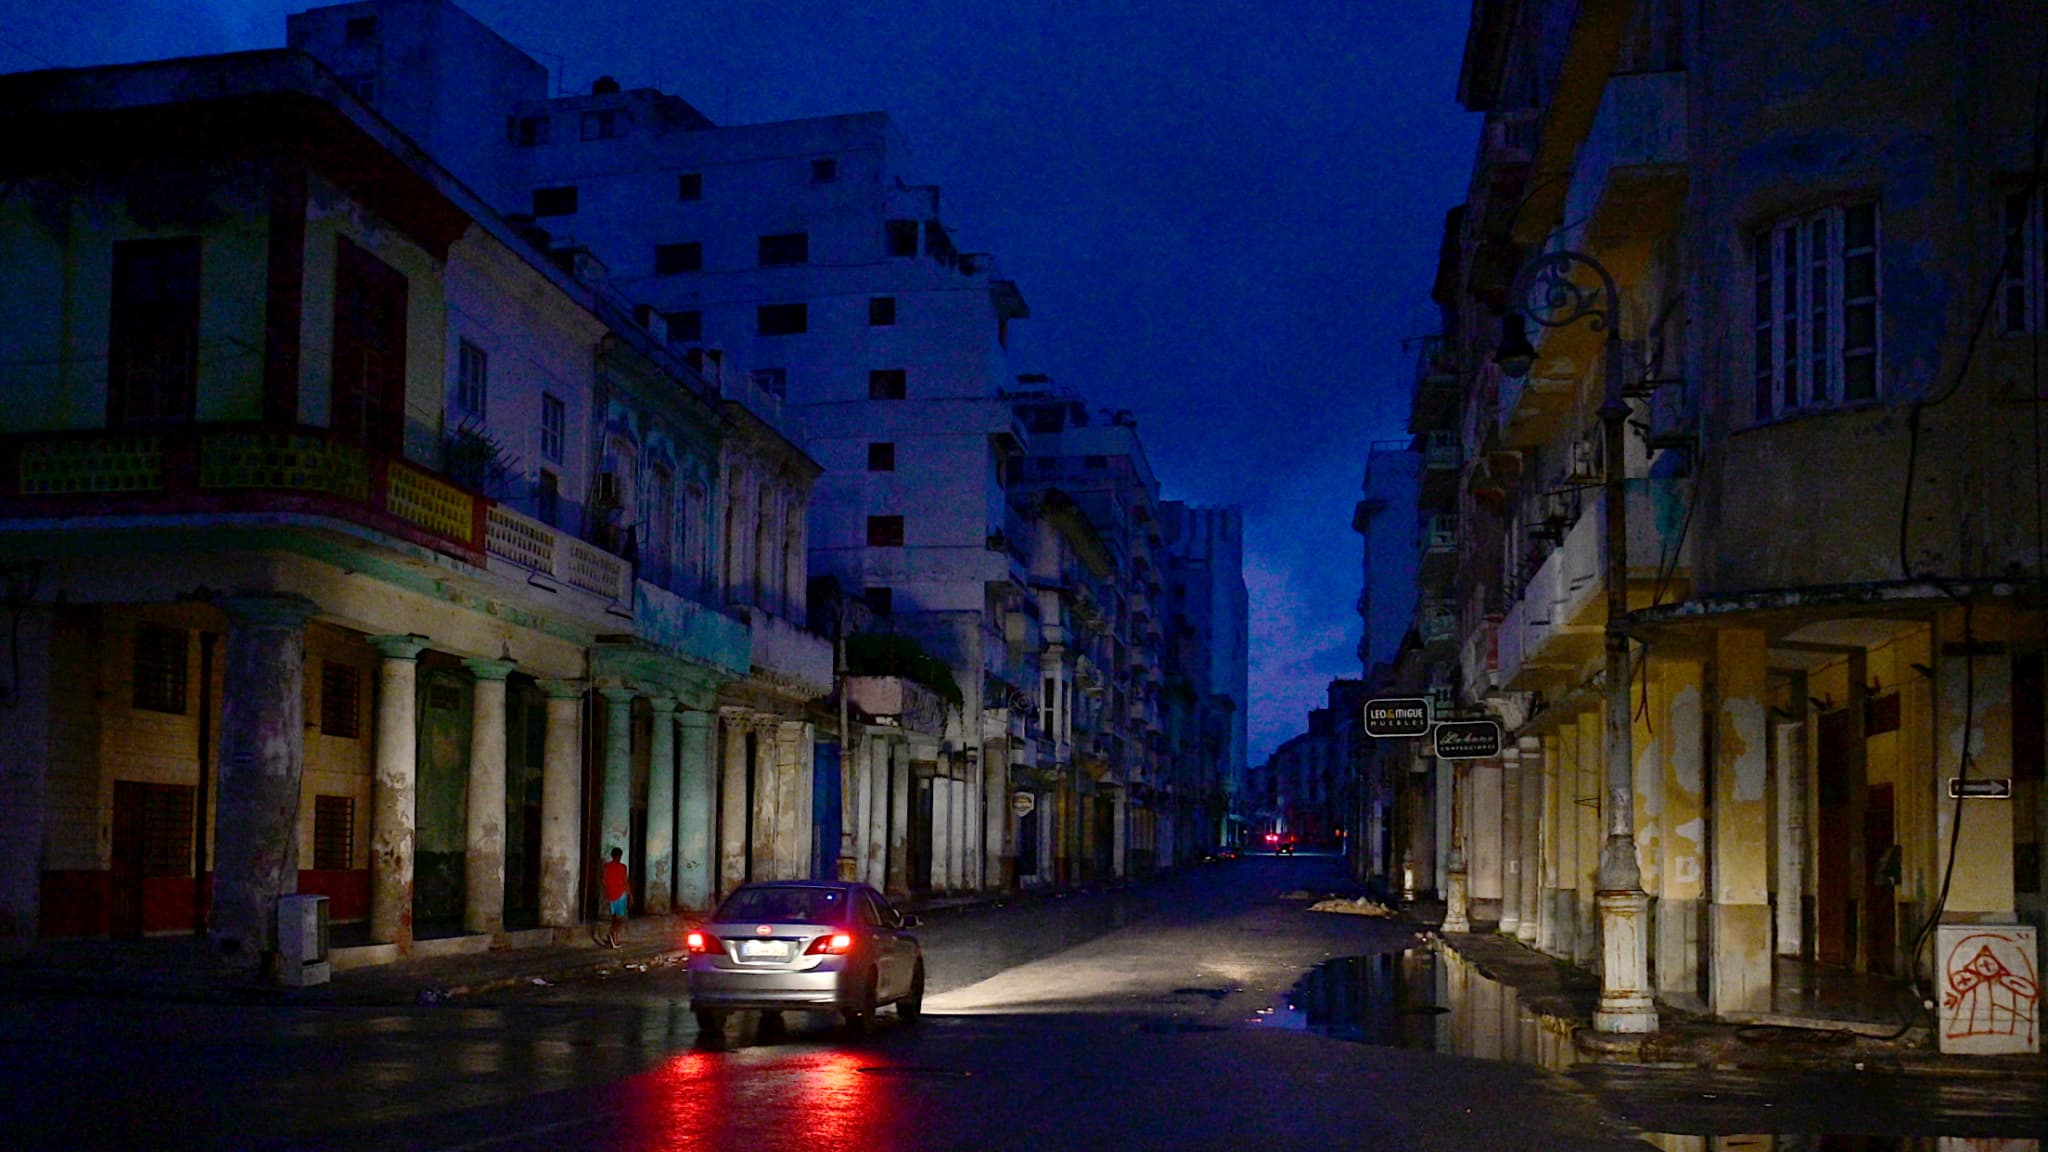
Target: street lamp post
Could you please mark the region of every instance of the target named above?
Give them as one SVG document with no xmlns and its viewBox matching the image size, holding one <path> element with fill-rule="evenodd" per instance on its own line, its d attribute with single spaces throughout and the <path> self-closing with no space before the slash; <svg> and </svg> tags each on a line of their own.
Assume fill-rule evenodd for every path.
<svg viewBox="0 0 2048 1152">
<path fill-rule="evenodd" d="M 1597 1031 L 1616 1033 L 1654 1033 L 1659 1025 L 1648 982 L 1647 905 L 1634 838 L 1629 642 L 1623 627 L 1628 608 L 1627 518 L 1624 467 L 1625 427 L 1629 409 L 1623 395 L 1623 363 L 1618 292 L 1611 274 L 1589 254 L 1560 249 L 1535 258 L 1518 273 L 1508 295 L 1510 313 L 1551 329 L 1585 320 L 1592 331 L 1603 333 L 1604 392 L 1597 414 L 1602 424 L 1606 602 L 1604 751 L 1607 797 L 1606 833 L 1596 877 L 1602 953 L 1601 994 L 1593 1022 Z M 1535 353 L 1518 329 L 1505 338 L 1496 359 L 1509 374 L 1524 375 L 1533 363 Z M 1581 268 L 1597 276 L 1600 286 L 1589 291 L 1571 278 Z"/>
</svg>

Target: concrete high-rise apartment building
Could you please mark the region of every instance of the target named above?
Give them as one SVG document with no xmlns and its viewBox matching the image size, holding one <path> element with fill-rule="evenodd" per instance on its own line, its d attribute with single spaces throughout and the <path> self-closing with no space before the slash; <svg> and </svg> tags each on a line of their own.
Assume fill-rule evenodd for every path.
<svg viewBox="0 0 2048 1152">
<path fill-rule="evenodd" d="M 551 98 L 539 64 L 445 0 L 374 0 L 304 12 L 290 19 L 289 43 L 327 62 L 353 88 L 503 212 L 531 218 L 532 232 L 638 307 L 644 324 L 717 375 L 745 371 L 760 389 L 783 398 L 823 471 L 814 488 L 807 538 L 814 572 L 865 598 L 878 617 L 951 665 L 964 700 L 941 745 L 917 770 L 950 796 L 952 843 L 934 846 L 941 886 L 972 890 L 1001 875 L 1005 780 L 981 749 L 985 678 L 1001 675 L 1003 606 L 1022 597 L 1023 572 L 1005 547 L 1005 482 L 1024 441 L 997 389 L 1012 376 L 1005 353 L 1009 324 L 1029 314 L 1021 295 L 985 255 L 959 252 L 941 218 L 937 187 L 908 184 L 900 167 L 903 144 L 885 114 L 873 113 L 721 128 L 676 96 L 599 81 L 588 94 Z"/>
</svg>

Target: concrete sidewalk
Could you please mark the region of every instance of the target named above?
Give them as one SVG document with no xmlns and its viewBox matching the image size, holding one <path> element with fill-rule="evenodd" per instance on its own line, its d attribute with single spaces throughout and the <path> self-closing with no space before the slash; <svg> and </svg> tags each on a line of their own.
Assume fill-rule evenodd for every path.
<svg viewBox="0 0 2048 1152">
<path fill-rule="evenodd" d="M 1735 1069 L 1833 1068 L 2048 1080 L 2048 1054 L 2001 1056 L 1944 1055 L 1938 1051 L 1926 1015 L 1912 1013 L 1902 985 L 1807 968 L 1787 961 L 1779 978 L 1779 1003 L 1753 1023 L 1726 1023 L 1660 1000 L 1658 1032 L 1637 1037 L 1594 1032 L 1591 1023 L 1599 997 L 1599 979 L 1593 971 L 1556 959 L 1509 937 L 1489 932 L 1434 934 L 1441 923 L 1441 907 L 1406 909 L 1409 918 L 1485 977 L 1507 988 L 1544 1031 L 1571 1037 L 1571 1052 L 1559 1063 L 1582 1062 Z"/>
<path fill-rule="evenodd" d="M 391 946 L 331 947 L 335 970 L 328 982 L 298 989 L 225 975 L 202 939 L 188 936 L 124 940 L 94 939 L 48 941 L 13 956 L 0 957 L 0 995 L 54 994 L 146 998 L 172 1001 L 364 1006 L 433 1003 L 536 982 L 559 983 L 674 965 L 684 956 L 684 934 L 702 915 L 681 913 L 629 919 L 618 950 L 596 944 L 589 924 L 570 929 L 534 930 L 507 934 L 515 946 L 490 950 L 480 937 L 453 937 L 418 941 L 412 955 L 398 958 Z M 1037 894 L 996 894 L 929 898 L 904 904 L 904 912 L 927 918 L 955 914 L 978 907 L 1038 899 Z"/>
</svg>

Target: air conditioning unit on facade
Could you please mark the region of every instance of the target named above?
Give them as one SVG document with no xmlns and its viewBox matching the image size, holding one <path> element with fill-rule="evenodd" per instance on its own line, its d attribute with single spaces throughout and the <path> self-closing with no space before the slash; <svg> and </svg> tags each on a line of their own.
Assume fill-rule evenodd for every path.
<svg viewBox="0 0 2048 1152">
<path fill-rule="evenodd" d="M 329 902 L 327 896 L 294 894 L 280 897 L 278 903 L 277 939 L 279 984 L 300 987 L 327 983 L 332 975 L 329 960 Z"/>
</svg>

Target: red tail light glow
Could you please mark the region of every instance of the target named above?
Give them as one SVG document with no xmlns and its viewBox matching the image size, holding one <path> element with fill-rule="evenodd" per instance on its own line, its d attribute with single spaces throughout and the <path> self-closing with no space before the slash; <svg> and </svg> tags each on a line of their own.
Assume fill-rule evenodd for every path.
<svg viewBox="0 0 2048 1152">
<path fill-rule="evenodd" d="M 841 932 L 821 936 L 815 939 L 805 952 L 810 955 L 844 954 L 852 950 L 855 938 L 850 934 Z"/>
<path fill-rule="evenodd" d="M 692 930 L 686 934 L 686 948 L 689 954 L 701 954 L 706 953 L 710 950 L 708 937 L 701 931 Z"/>
</svg>

